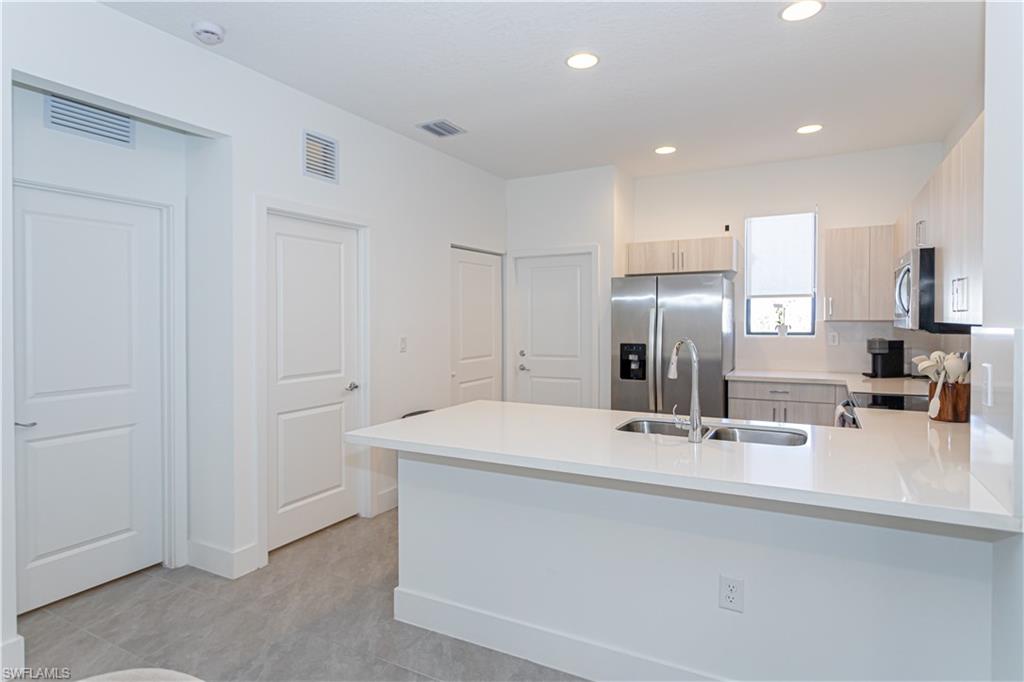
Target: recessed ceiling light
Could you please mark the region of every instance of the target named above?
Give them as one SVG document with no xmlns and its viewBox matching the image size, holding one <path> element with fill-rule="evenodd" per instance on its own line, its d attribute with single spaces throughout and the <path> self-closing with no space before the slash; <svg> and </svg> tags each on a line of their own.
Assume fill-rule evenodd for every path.
<svg viewBox="0 0 1024 682">
<path fill-rule="evenodd" d="M 571 68 L 580 70 L 592 68 L 594 66 L 598 63 L 599 59 L 596 55 L 586 52 L 580 52 L 572 55 L 566 60 L 566 64 Z"/>
<path fill-rule="evenodd" d="M 809 124 L 807 125 L 803 125 L 796 129 L 797 133 L 802 135 L 811 134 L 821 131 L 824 127 L 820 124 Z"/>
<path fill-rule="evenodd" d="M 823 2 L 816 0 L 800 0 L 791 3 L 782 11 L 781 16 L 783 20 L 792 22 L 805 20 L 812 17 L 821 11 L 823 7 Z"/>
<path fill-rule="evenodd" d="M 675 153 L 677 151 L 676 147 L 672 146 L 661 146 L 654 149 L 655 153 L 661 155 L 666 155 Z"/>
</svg>

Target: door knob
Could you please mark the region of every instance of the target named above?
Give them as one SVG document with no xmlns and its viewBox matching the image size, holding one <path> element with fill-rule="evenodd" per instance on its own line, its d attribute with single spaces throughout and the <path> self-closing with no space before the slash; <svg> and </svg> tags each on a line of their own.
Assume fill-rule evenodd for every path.
<svg viewBox="0 0 1024 682">
<path fill-rule="evenodd" d="M 350 392 L 355 390 L 359 388 L 359 384 L 353 381 L 348 384 L 345 388 L 345 390 Z"/>
<path fill-rule="evenodd" d="M 30 422 L 18 422 L 16 421 L 14 425 L 18 427 L 29 428 L 37 426 L 38 422 L 34 421 Z"/>
<path fill-rule="evenodd" d="M 528 372 L 531 370 L 523 364 L 519 364 L 518 368 L 520 371 L 524 371 Z"/>
</svg>

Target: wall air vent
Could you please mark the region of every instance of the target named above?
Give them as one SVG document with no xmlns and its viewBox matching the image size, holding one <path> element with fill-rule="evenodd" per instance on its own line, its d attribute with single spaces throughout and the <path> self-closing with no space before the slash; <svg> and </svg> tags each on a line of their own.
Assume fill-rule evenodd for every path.
<svg viewBox="0 0 1024 682">
<path fill-rule="evenodd" d="M 337 141 L 320 134 L 307 131 L 304 134 L 303 161 L 304 175 L 334 182 L 338 181 Z"/>
<path fill-rule="evenodd" d="M 420 124 L 418 127 L 438 137 L 449 137 L 465 133 L 467 131 L 449 121 L 444 119 L 440 119 Z"/>
<path fill-rule="evenodd" d="M 127 116 L 54 95 L 46 95 L 44 115 L 46 126 L 101 141 L 126 147 L 133 147 L 135 127 L 133 119 Z"/>
</svg>

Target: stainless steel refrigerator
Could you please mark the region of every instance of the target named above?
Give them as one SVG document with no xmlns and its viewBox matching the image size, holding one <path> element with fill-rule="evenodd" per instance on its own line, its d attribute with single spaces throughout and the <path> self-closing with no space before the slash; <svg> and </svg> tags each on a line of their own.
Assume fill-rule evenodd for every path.
<svg viewBox="0 0 1024 682">
<path fill-rule="evenodd" d="M 676 341 L 684 337 L 692 338 L 698 350 L 699 366 L 699 393 L 702 415 L 725 418 L 727 406 L 726 374 L 734 369 L 734 340 L 733 281 L 722 273 L 651 275 L 613 278 L 611 303 L 612 347 L 611 407 L 619 410 L 671 413 L 675 404 L 679 415 L 688 415 L 690 410 L 690 379 L 689 356 L 684 350 L 679 357 L 678 379 L 670 380 L 666 378 L 672 349 Z"/>
</svg>

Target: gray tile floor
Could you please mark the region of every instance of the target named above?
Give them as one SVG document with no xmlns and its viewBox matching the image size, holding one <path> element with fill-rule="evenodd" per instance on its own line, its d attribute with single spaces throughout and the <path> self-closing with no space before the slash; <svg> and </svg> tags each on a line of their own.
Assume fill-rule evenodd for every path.
<svg viewBox="0 0 1024 682">
<path fill-rule="evenodd" d="M 189 567 L 171 570 L 156 566 L 20 616 L 18 626 L 26 641 L 27 667 L 70 667 L 75 678 L 134 667 L 166 667 L 209 680 L 566 680 L 575 678 L 530 662 L 394 621 L 392 589 L 397 585 L 397 512 L 390 512 L 371 519 L 352 518 L 271 553 L 269 566 L 232 581 Z"/>
</svg>

